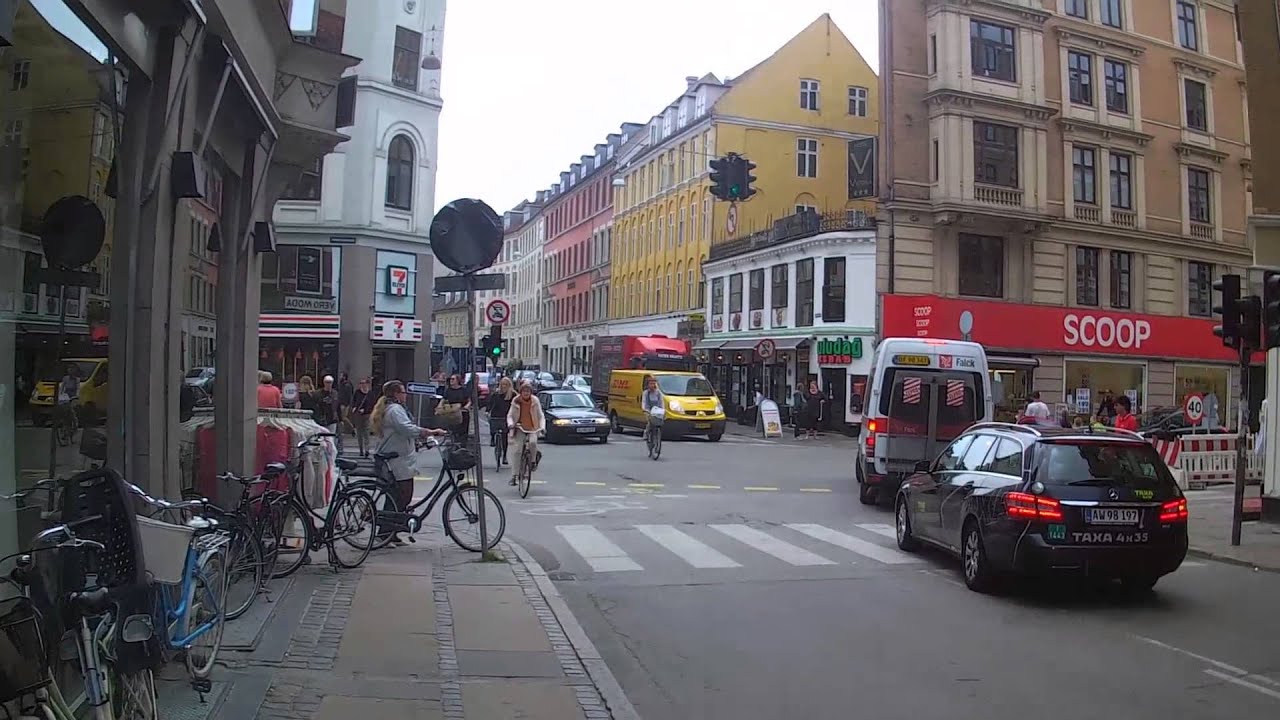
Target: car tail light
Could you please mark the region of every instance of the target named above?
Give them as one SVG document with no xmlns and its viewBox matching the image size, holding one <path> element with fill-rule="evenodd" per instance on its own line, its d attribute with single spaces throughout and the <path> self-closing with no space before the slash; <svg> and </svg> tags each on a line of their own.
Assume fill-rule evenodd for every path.
<svg viewBox="0 0 1280 720">
<path fill-rule="evenodd" d="M 1005 497 L 1007 515 L 1012 518 L 1036 521 L 1050 521 L 1059 522 L 1063 520 L 1061 505 L 1058 500 L 1020 492 L 1009 492 Z"/>
<path fill-rule="evenodd" d="M 1179 498 L 1162 504 L 1159 519 L 1160 523 L 1168 523 L 1187 522 L 1189 517 L 1188 504 L 1186 498 Z"/>
</svg>

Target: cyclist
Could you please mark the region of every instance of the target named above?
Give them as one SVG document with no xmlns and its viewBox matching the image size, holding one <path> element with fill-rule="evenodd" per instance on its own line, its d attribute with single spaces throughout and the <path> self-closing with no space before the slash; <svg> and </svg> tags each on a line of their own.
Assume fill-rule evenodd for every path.
<svg viewBox="0 0 1280 720">
<path fill-rule="evenodd" d="M 646 379 L 646 389 L 643 393 L 641 399 L 642 410 L 646 413 L 646 424 L 644 439 L 648 440 L 650 431 L 656 427 L 660 427 L 662 418 L 665 414 L 665 400 L 663 394 L 658 385 L 656 377 L 649 375 Z"/>
<path fill-rule="evenodd" d="M 500 434 L 505 434 L 507 429 L 507 418 L 516 395 L 510 377 L 502 377 L 495 392 L 490 395 L 488 402 L 489 425 L 492 445 L 496 446 Z M 501 465 L 510 465 L 505 447 L 501 459 Z"/>
<path fill-rule="evenodd" d="M 512 402 L 507 417 L 507 426 L 510 430 L 510 437 L 514 442 L 514 452 L 517 458 L 521 457 L 525 443 L 529 445 L 533 459 L 533 465 L 530 471 L 535 471 L 541 459 L 541 453 L 537 447 L 537 435 L 545 430 L 545 417 L 538 398 L 534 395 L 532 384 L 526 380 L 520 384 L 519 392 Z M 516 477 L 514 472 L 509 484 L 516 485 Z"/>
<path fill-rule="evenodd" d="M 414 465 L 415 446 L 414 439 L 450 435 L 449 431 L 442 429 L 423 428 L 415 424 L 404 404 L 408 398 L 404 384 L 396 379 L 382 384 L 382 396 L 377 402 L 371 414 L 370 421 L 374 433 L 381 439 L 374 453 L 398 453 L 397 457 L 386 462 L 387 468 L 396 484 L 400 509 L 408 507 L 412 501 L 415 470 Z M 392 540 L 393 544 L 399 545 L 404 544 L 397 533 Z"/>
</svg>

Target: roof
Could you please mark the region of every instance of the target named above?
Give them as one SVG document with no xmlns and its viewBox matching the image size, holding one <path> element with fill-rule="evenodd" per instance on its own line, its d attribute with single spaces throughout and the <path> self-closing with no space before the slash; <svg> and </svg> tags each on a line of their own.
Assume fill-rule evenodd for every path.
<svg viewBox="0 0 1280 720">
<path fill-rule="evenodd" d="M 1080 428 L 1067 428 L 995 422 L 976 423 L 965 431 L 989 430 L 1010 432 L 1033 436 L 1038 439 L 1056 441 L 1091 441 L 1104 440 L 1137 444 L 1146 444 L 1146 440 L 1135 432 L 1110 428 L 1094 429 L 1090 427 Z"/>
</svg>

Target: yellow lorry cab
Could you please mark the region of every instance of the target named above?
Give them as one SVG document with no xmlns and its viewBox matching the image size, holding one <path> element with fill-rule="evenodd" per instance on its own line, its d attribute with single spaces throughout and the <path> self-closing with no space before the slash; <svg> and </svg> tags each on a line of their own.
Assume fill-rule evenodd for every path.
<svg viewBox="0 0 1280 720">
<path fill-rule="evenodd" d="M 689 435 L 703 435 L 714 441 L 719 441 L 724 432 L 726 421 L 724 409 L 711 384 L 702 374 L 696 372 L 657 370 L 612 370 L 605 409 L 615 432 L 621 434 L 625 428 L 644 429 L 647 419 L 640 400 L 649 376 L 656 378 L 666 404 L 663 438 L 676 438 Z"/>
</svg>

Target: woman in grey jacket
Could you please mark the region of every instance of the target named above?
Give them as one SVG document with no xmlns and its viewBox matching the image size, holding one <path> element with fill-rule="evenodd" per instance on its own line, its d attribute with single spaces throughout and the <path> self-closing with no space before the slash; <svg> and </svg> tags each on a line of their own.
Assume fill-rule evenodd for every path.
<svg viewBox="0 0 1280 720">
<path fill-rule="evenodd" d="M 400 381 L 393 380 L 382 384 L 382 395 L 371 414 L 370 421 L 374 432 L 380 439 L 375 453 L 395 453 L 399 456 L 387 462 L 387 467 L 397 484 L 399 505 L 402 511 L 412 503 L 415 470 L 412 456 L 416 453 L 415 438 L 448 435 L 448 430 L 423 428 L 414 423 L 404 405 L 407 395 L 405 387 Z M 399 535 L 393 537 L 393 542 L 400 543 Z"/>
</svg>

